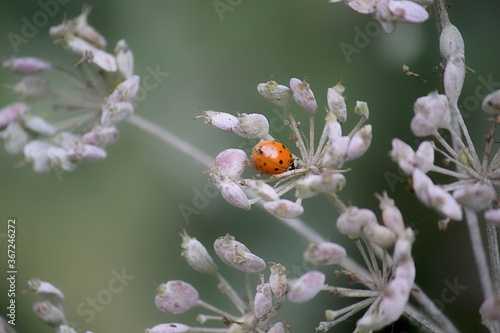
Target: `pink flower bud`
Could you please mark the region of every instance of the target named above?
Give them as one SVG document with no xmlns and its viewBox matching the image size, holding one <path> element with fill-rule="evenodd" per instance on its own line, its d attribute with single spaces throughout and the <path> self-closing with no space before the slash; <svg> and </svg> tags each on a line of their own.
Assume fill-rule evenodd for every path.
<svg viewBox="0 0 500 333">
<path fill-rule="evenodd" d="M 335 243 L 329 242 L 325 242 L 318 244 L 309 244 L 303 256 L 305 260 L 313 264 L 318 265 L 330 265 L 338 263 L 343 260 L 346 256 L 346 250 L 340 245 Z"/>
<path fill-rule="evenodd" d="M 414 105 L 414 109 L 415 115 L 411 122 L 411 127 L 414 134 L 419 137 L 431 135 L 439 128 L 446 128 L 450 122 L 450 112 L 448 102 L 448 97 L 444 95 L 439 95 L 435 90 L 426 96 L 417 99 Z"/>
<path fill-rule="evenodd" d="M 500 320 L 500 294 L 497 293 L 492 296 L 488 297 L 482 304 L 479 311 L 481 315 L 483 323 L 487 323 L 496 321 Z"/>
<path fill-rule="evenodd" d="M 500 114 L 500 90 L 496 90 L 485 97 L 482 103 L 482 108 L 484 112 L 494 115 L 495 114 Z"/>
<path fill-rule="evenodd" d="M 52 327 L 56 327 L 64 323 L 65 319 L 64 313 L 56 306 L 48 301 L 36 302 L 33 307 L 33 311 L 40 321 L 47 325 Z"/>
<path fill-rule="evenodd" d="M 134 60 L 132 52 L 129 48 L 125 40 L 121 39 L 123 40 L 119 40 L 115 48 L 116 60 L 118 69 L 125 79 L 126 79 L 133 75 L 134 67 Z"/>
<path fill-rule="evenodd" d="M 268 333 L 285 333 L 285 330 L 282 322 L 278 322 L 272 326 L 267 332 Z"/>
<path fill-rule="evenodd" d="M 322 289 L 324 285 L 325 280 L 325 276 L 322 272 L 316 271 L 309 271 L 301 276 L 299 279 L 290 283 L 291 286 L 288 294 L 288 298 L 291 302 L 296 303 L 303 303 L 308 301 L 315 297 Z"/>
<path fill-rule="evenodd" d="M 232 205 L 239 208 L 246 210 L 250 210 L 251 206 L 249 201 L 247 197 L 244 192 L 238 184 L 231 180 L 225 180 L 220 183 L 219 186 L 222 195 L 225 200 Z"/>
<path fill-rule="evenodd" d="M 105 150 L 99 147 L 85 144 L 81 144 L 74 148 L 67 151 L 67 155 L 71 162 L 91 162 L 100 160 L 106 158 L 107 154 Z"/>
<path fill-rule="evenodd" d="M 429 191 L 434 185 L 432 181 L 422 170 L 415 168 L 412 173 L 412 181 L 413 189 L 417 197 L 421 202 L 427 206 L 430 206 L 430 202 Z"/>
<path fill-rule="evenodd" d="M 492 200 L 496 197 L 496 193 L 493 188 L 489 184 L 483 183 L 475 183 L 471 185 L 466 185 L 465 187 L 458 189 L 453 192 L 453 197 L 462 205 L 477 212 L 488 208 Z"/>
<path fill-rule="evenodd" d="M 2 131 L 0 131 L 0 138 L 4 140 L 4 146 L 6 151 L 10 154 L 18 154 L 22 152 L 25 146 L 30 140 L 30 136 L 28 132 L 17 122 L 12 122 Z"/>
<path fill-rule="evenodd" d="M 397 238 L 395 233 L 390 228 L 377 224 L 367 224 L 362 230 L 363 236 L 368 240 L 376 244 L 382 248 L 386 249 L 392 247 L 395 243 Z"/>
<path fill-rule="evenodd" d="M 242 181 L 242 185 L 249 187 L 254 193 L 265 201 L 272 201 L 279 200 L 279 196 L 276 191 L 273 187 L 265 183 L 264 181 L 260 180 L 259 180 L 246 179 Z"/>
<path fill-rule="evenodd" d="M 486 211 L 485 211 L 484 215 L 485 219 L 494 224 L 495 224 L 496 227 L 500 227 L 500 209 L 496 208 L 498 209 L 493 209 Z"/>
<path fill-rule="evenodd" d="M 455 56 L 450 58 L 447 63 L 445 69 L 443 81 L 444 85 L 445 93 L 449 100 L 450 105 L 456 105 L 462 89 L 465 77 L 465 62 L 462 54 L 461 56 Z"/>
<path fill-rule="evenodd" d="M 76 169 L 78 161 L 70 159 L 70 156 L 67 150 L 63 148 L 55 146 L 52 146 L 47 149 L 47 155 L 51 162 L 51 164 L 60 168 L 65 171 L 73 171 Z"/>
<path fill-rule="evenodd" d="M 57 132 L 57 128 L 53 125 L 49 123 L 44 119 L 38 116 L 27 115 L 23 117 L 24 124 L 26 128 L 31 130 L 32 131 L 43 135 L 50 136 L 55 135 Z"/>
<path fill-rule="evenodd" d="M 144 333 L 185 333 L 189 332 L 190 327 L 187 326 L 182 324 L 176 323 L 168 323 L 164 324 L 161 324 L 157 325 L 150 329 L 146 329 Z"/>
<path fill-rule="evenodd" d="M 33 165 L 33 170 L 38 173 L 45 173 L 49 171 L 51 166 L 51 161 L 47 153 L 48 149 L 54 145 L 44 141 L 34 140 L 26 144 L 23 150 L 25 156 L 25 160 L 29 163 Z"/>
<path fill-rule="evenodd" d="M 238 119 L 238 123 L 233 127 L 233 132 L 245 138 L 264 138 L 268 136 L 269 128 L 269 124 L 267 118 L 261 114 L 243 114 L 239 115 Z"/>
<path fill-rule="evenodd" d="M 341 168 L 345 162 L 347 156 L 347 152 L 350 140 L 349 136 L 344 136 L 339 138 L 330 144 L 326 149 L 326 151 L 322 161 L 322 166 L 327 168 L 336 169 Z"/>
<path fill-rule="evenodd" d="M 286 199 L 279 199 L 281 200 L 271 201 L 264 203 L 264 208 L 268 211 L 277 216 L 285 218 L 294 218 L 302 215 L 304 210 L 302 206 L 299 204 Z"/>
<path fill-rule="evenodd" d="M 380 208 L 382 211 L 382 219 L 385 226 L 389 228 L 397 235 L 399 235 L 403 233 L 405 229 L 403 218 L 401 213 L 399 209 L 395 205 L 394 201 L 388 197 L 387 192 L 384 192 L 383 196 L 377 196 L 380 201 Z"/>
<path fill-rule="evenodd" d="M 415 154 L 415 165 L 421 170 L 426 173 L 431 169 L 434 164 L 434 146 L 433 142 L 429 141 L 423 141 L 419 146 Z"/>
<path fill-rule="evenodd" d="M 246 154 L 243 150 L 239 149 L 226 149 L 217 155 L 214 162 L 214 166 L 221 176 L 233 180 L 239 179 L 244 170 L 244 169 L 247 164 L 248 158 Z"/>
<path fill-rule="evenodd" d="M 82 143 L 102 147 L 104 147 L 115 142 L 119 135 L 118 129 L 115 127 L 103 127 L 99 125 L 95 125 L 92 130 L 84 134 L 82 138 Z"/>
<path fill-rule="evenodd" d="M 309 175 L 304 178 L 298 180 L 295 185 L 295 193 L 296 197 L 301 198 L 306 198 L 311 197 L 319 193 L 326 193 L 337 192 L 341 190 L 345 186 L 346 182 L 345 178 L 342 174 L 338 173 L 330 172 L 324 172 L 318 176 L 313 174 Z"/>
<path fill-rule="evenodd" d="M 367 151 L 370 146 L 372 138 L 372 125 L 365 125 L 352 137 L 349 143 L 347 150 L 347 159 L 352 160 L 356 159 L 360 157 Z"/>
<path fill-rule="evenodd" d="M 53 68 L 52 64 L 43 60 L 37 58 L 29 57 L 22 57 L 20 58 L 13 58 L 3 61 L 3 67 L 13 72 L 20 74 L 35 74 L 52 69 Z"/>
<path fill-rule="evenodd" d="M 215 275 L 217 272 L 217 267 L 210 255 L 208 253 L 206 249 L 196 238 L 191 238 L 186 234 L 182 235 L 183 239 L 181 246 L 184 249 L 181 254 L 186 260 L 191 267 L 197 271 L 204 273 Z"/>
<path fill-rule="evenodd" d="M 302 107 L 309 115 L 314 115 L 316 112 L 318 106 L 316 100 L 312 91 L 309 84 L 293 77 L 290 81 L 290 87 L 292 91 L 294 98 L 298 105 Z"/>
<path fill-rule="evenodd" d="M 29 104 L 23 103 L 16 103 L 8 105 L 7 106 L 0 110 L 0 128 L 6 127 L 7 125 L 16 120 L 21 116 L 24 115 L 29 112 L 30 108 Z"/>
<path fill-rule="evenodd" d="M 215 241 L 214 246 L 215 252 L 223 262 L 234 268 L 247 273 L 258 273 L 265 269 L 266 267 L 264 260 L 251 253 L 248 248 L 241 243 L 235 240 L 234 237 L 227 234 L 226 236 L 220 237 Z"/>
<path fill-rule="evenodd" d="M 274 104 L 283 107 L 289 107 L 290 103 L 292 99 L 292 94 L 291 90 L 287 87 L 283 85 L 279 85 L 274 81 L 269 81 L 266 83 L 261 83 L 256 87 L 260 95 L 267 99 Z"/>
<path fill-rule="evenodd" d="M 340 123 L 337 121 L 337 117 L 330 113 L 326 115 L 326 119 L 325 129 L 326 133 L 330 142 L 334 142 L 342 136 L 342 131 Z"/>
<path fill-rule="evenodd" d="M 365 0 L 361 1 L 345 0 L 329 0 L 330 3 L 344 2 L 346 4 L 353 10 L 359 13 L 364 14 L 369 14 L 374 12 L 375 10 L 376 5 L 378 1 L 376 0 Z"/>
<path fill-rule="evenodd" d="M 411 256 L 412 245 L 415 240 L 415 236 L 413 231 L 411 228 L 407 228 L 404 233 L 400 234 L 397 240 L 394 248 L 393 255 L 394 263 L 398 263 L 402 261 L 408 260 Z"/>
<path fill-rule="evenodd" d="M 104 107 L 101 118 L 101 123 L 103 127 L 111 127 L 122 121 L 126 119 L 132 115 L 134 110 L 132 104 L 125 102 L 116 102 L 118 103 L 111 104 Z"/>
<path fill-rule="evenodd" d="M 155 304 L 160 310 L 167 313 L 178 314 L 186 312 L 198 303 L 199 299 L 199 295 L 195 288 L 188 283 L 178 280 L 173 280 L 163 284 L 158 285 L 157 290 L 158 293 L 155 298 Z"/>
<path fill-rule="evenodd" d="M 393 161 L 398 163 L 398 165 L 403 172 L 407 175 L 411 175 L 414 167 L 415 159 L 415 153 L 409 145 L 399 139 L 396 138 L 392 140 L 392 149 L 389 153 Z"/>
<path fill-rule="evenodd" d="M 337 85 L 331 88 L 328 88 L 327 95 L 327 103 L 329 111 L 333 113 L 337 118 L 338 122 L 343 123 L 347 120 L 347 109 L 345 99 L 342 95 L 345 89 L 339 82 Z"/>
<path fill-rule="evenodd" d="M 418 4 L 412 1 L 407 1 L 403 0 L 401 1 L 389 1 L 388 5 L 389 9 L 394 16 L 398 18 L 396 19 L 401 22 L 414 23 L 420 23 L 425 21 L 429 18 L 429 14 L 425 8 Z"/>
<path fill-rule="evenodd" d="M 112 93 L 112 94 L 107 97 L 107 104 L 114 104 L 120 102 L 132 102 L 136 96 L 139 90 L 140 84 L 140 77 L 136 75 L 132 75 L 118 85 Z"/>
<path fill-rule="evenodd" d="M 460 206 L 457 202 L 453 197 L 453 196 L 439 186 L 432 186 L 428 191 L 430 205 L 429 206 L 435 209 L 443 215 L 450 218 L 454 220 L 460 221 L 462 218 L 462 210 Z"/>
<path fill-rule="evenodd" d="M 271 288 L 269 282 L 264 284 L 257 287 L 257 292 L 254 299 L 254 309 L 255 317 L 260 321 L 264 321 L 268 318 L 271 313 L 273 309 L 273 304 Z"/>
<path fill-rule="evenodd" d="M 216 128 L 223 131 L 228 132 L 232 132 L 234 127 L 238 125 L 238 118 L 232 115 L 227 113 L 209 110 L 210 111 L 203 111 L 203 115 L 206 123 L 210 123 Z M 198 116 L 197 118 L 202 116 Z"/>
<path fill-rule="evenodd" d="M 367 225 L 378 225 L 377 219 L 375 215 L 371 210 L 367 209 L 361 209 L 354 207 L 348 207 L 345 212 L 340 215 L 337 219 L 336 225 L 338 229 L 342 234 L 353 237 L 357 237 L 362 235 L 362 229 Z"/>
<path fill-rule="evenodd" d="M 278 303 L 282 301 L 287 291 L 288 283 L 286 272 L 286 267 L 280 264 L 274 264 L 270 269 L 271 273 L 269 279 L 269 281 L 273 295 L 275 299 Z"/>
</svg>

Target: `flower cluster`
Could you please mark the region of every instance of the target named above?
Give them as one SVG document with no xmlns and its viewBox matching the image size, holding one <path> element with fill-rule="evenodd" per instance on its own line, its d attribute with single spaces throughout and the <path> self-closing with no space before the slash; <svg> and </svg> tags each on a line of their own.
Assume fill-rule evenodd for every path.
<svg viewBox="0 0 500 333">
<path fill-rule="evenodd" d="M 82 14 L 74 19 L 66 20 L 61 24 L 50 29 L 51 37 L 66 49 L 80 58 L 76 64 L 77 72 L 65 69 L 41 59 L 29 57 L 12 58 L 3 60 L 3 68 L 22 76 L 22 80 L 11 88 L 19 100 L 0 109 L 0 136 L 8 153 L 13 154 L 24 153 L 25 160 L 32 165 L 35 172 L 45 173 L 54 168 L 65 171 L 73 171 L 81 162 L 96 161 L 106 157 L 105 147 L 115 141 L 118 136 L 117 124 L 130 116 L 134 110 L 133 101 L 139 90 L 139 77 L 133 74 L 133 56 L 125 41 L 121 40 L 117 43 L 114 56 L 105 51 L 106 39 L 87 23 L 90 7 L 84 7 Z M 56 123 L 51 123 L 42 116 L 48 112 L 34 103 L 47 99 L 53 102 L 55 110 L 62 108 L 79 115 Z M 57 83 L 64 80 L 61 87 L 52 87 L 52 83 Z M 49 75 L 58 76 L 49 80 Z"/>
<path fill-rule="evenodd" d="M 290 82 L 290 88 L 272 81 L 259 84 L 257 88 L 259 93 L 271 102 L 283 108 L 288 119 L 284 122 L 292 131 L 291 138 L 299 152 L 299 156 L 294 155 L 284 144 L 274 140 L 269 131 L 269 122 L 263 114 L 240 114 L 236 117 L 228 113 L 212 111 L 204 111 L 203 117 L 215 127 L 223 131 L 235 133 L 245 138 L 260 140 L 251 152 L 252 161 L 248 160 L 247 153 L 240 149 L 225 149 L 215 159 L 214 165 L 209 171 L 211 179 L 220 190 L 224 198 L 232 205 L 247 210 L 255 203 L 262 200 L 265 209 L 278 216 L 286 218 L 293 218 L 303 214 L 302 199 L 311 197 L 320 193 L 330 195 L 341 190 L 346 182 L 342 168 L 346 161 L 357 159 L 365 153 L 370 145 L 372 137 L 371 125 L 362 126 L 369 116 L 367 103 L 358 101 L 354 110 L 361 118 L 355 128 L 347 135 L 342 135 L 342 125 L 347 119 L 347 107 L 342 93 L 346 90 L 340 83 L 328 89 L 325 122 L 321 137 L 316 147 L 314 121 L 318 107 L 315 97 L 307 82 L 294 78 Z M 290 109 L 292 99 L 309 115 L 309 135 L 305 134 L 300 123 L 296 121 Z M 271 176 L 264 180 L 258 174 L 255 178 L 241 179 L 244 169 L 250 165 Z M 292 189 L 295 193 L 296 201 L 280 198 Z M 269 182 L 276 182 L 275 186 L 269 186 Z"/>
<path fill-rule="evenodd" d="M 425 21 L 430 17 L 425 7 L 433 4 L 434 0 L 414 0 L 410 1 L 404 0 L 330 0 L 329 2 L 333 3 L 344 2 L 352 9 L 357 12 L 363 14 L 373 14 L 380 24 L 386 33 L 391 33 L 395 30 L 397 22 L 416 23 L 421 23 Z"/>
</svg>

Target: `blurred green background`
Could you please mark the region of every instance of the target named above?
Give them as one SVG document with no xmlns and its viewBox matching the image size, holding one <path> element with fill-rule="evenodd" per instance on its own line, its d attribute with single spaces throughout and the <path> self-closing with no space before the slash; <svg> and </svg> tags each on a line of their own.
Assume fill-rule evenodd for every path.
<svg viewBox="0 0 500 333">
<path fill-rule="evenodd" d="M 326 90 L 342 78 L 349 111 L 353 110 L 356 100 L 368 101 L 374 136 L 371 149 L 363 158 L 348 164 L 347 187 L 339 194 L 345 203 L 370 208 L 380 215 L 374 193 L 387 190 L 403 212 L 406 224 L 413 227 L 418 235 L 414 250 L 417 272 L 417 281 L 463 331 L 482 331 L 477 310 L 482 300 L 464 222 L 450 224 L 448 232 L 437 231 L 437 214 L 425 209 L 406 189 L 403 178 L 388 156 L 393 136 L 401 138 L 416 148 L 419 141 L 412 137 L 409 128 L 414 100 L 442 86 L 437 75 L 425 84 L 403 74 L 401 68 L 404 63 L 427 79 L 439 61 L 438 39 L 433 18 L 421 25 L 399 25 L 393 35 L 384 35 L 370 16 L 357 14 L 342 4 L 330 4 L 325 1 L 158 1 L 102 0 L 85 2 L 93 6 L 90 23 L 106 37 L 110 52 L 119 39 L 125 38 L 135 55 L 135 73 L 143 77 L 153 70 L 170 73 L 138 105 L 136 113 L 172 132 L 212 156 L 229 147 L 249 148 L 257 142 L 218 131 L 194 117 L 200 114 L 199 108 L 230 112 L 263 113 L 273 120 L 273 106 L 257 94 L 256 85 L 271 78 L 286 86 L 291 77 L 308 78 L 322 111 L 326 103 Z M 194 206 L 195 193 L 207 189 L 205 168 L 128 124 L 120 124 L 121 135 L 118 142 L 108 148 L 108 159 L 95 163 L 82 165 L 73 173 L 38 175 L 28 167 L 16 167 L 23 156 L 11 156 L 0 148 L 0 267 L 6 267 L 6 220 L 17 219 L 17 312 L 16 331 L 21 332 L 52 332 L 35 318 L 31 309 L 38 297 L 20 293 L 29 278 L 38 277 L 55 285 L 66 294 L 65 311 L 79 332 L 141 332 L 160 323 L 178 322 L 200 326 L 194 321 L 199 308 L 177 316 L 162 313 L 154 305 L 155 288 L 152 279 L 158 282 L 181 279 L 195 286 L 203 299 L 231 311 L 230 303 L 217 291 L 215 278 L 192 271 L 180 255 L 180 238 L 175 231 L 181 226 L 211 249 L 216 237 L 230 233 L 267 261 L 281 262 L 289 268 L 289 276 L 294 277 L 308 269 L 301 258 L 306 242 L 258 208 L 245 212 L 232 207 L 219 196 L 209 198 L 206 206 L 186 222 L 180 212 L 180 205 Z M 483 80 L 500 82 L 498 1 L 454 3 L 448 11 L 451 19 L 464 35 L 467 63 L 476 73 L 468 72 L 461 100 L 461 108 L 479 149 L 483 147 L 482 137 L 488 130 L 487 116 L 477 108 L 488 90 L 500 88 L 500 84 L 484 85 Z M 67 54 L 47 36 L 49 27 L 60 23 L 66 15 L 73 18 L 80 13 L 83 2 L 74 0 L 61 4 L 42 26 L 15 51 L 7 37 L 11 33 L 22 35 L 23 25 L 45 9 L 40 5 L 51 1 L 1 1 L 0 56 L 34 56 L 69 67 L 78 59 Z M 278 317 L 286 319 L 294 332 L 313 332 L 325 309 L 337 309 L 351 302 L 322 294 L 305 305 L 285 303 Z M 346 237 L 339 236 L 333 225 L 337 215 L 324 197 L 305 200 L 304 220 L 326 237 L 343 244 L 355 258 L 358 254 Z M 134 277 L 121 291 L 105 301 L 93 317 L 76 309 L 89 310 L 88 299 L 104 295 L 115 270 Z M 448 282 L 467 286 L 450 302 L 439 303 Z M 221 270 L 243 295 L 243 278 L 220 263 Z M 346 285 L 346 277 L 335 278 L 331 267 L 322 268 L 332 285 Z M 273 136 L 287 143 L 289 133 L 276 121 Z M 6 279 L 0 280 L 1 315 L 6 312 Z M 415 332 L 402 321 L 388 328 L 387 332 Z M 0 105 L 11 103 L 15 97 L 3 88 L 0 92 Z M 337 332 L 352 331 L 356 318 L 336 327 Z M 14 84 L 19 77 L 1 71 L 2 83 Z M 347 133 L 359 119 L 352 114 L 343 129 Z M 231 9 L 219 15 L 213 3 L 224 3 Z M 355 47 L 357 51 L 346 58 L 340 45 Z M 296 108 L 297 117 L 305 123 L 305 116 Z M 360 31 L 370 35 L 367 39 L 360 38 Z"/>
</svg>

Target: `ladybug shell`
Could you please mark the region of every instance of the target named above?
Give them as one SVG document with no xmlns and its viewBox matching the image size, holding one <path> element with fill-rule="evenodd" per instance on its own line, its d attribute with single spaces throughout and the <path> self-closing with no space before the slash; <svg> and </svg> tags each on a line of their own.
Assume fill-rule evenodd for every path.
<svg viewBox="0 0 500 333">
<path fill-rule="evenodd" d="M 286 146 L 278 141 L 264 141 L 257 144 L 252 150 L 252 163 L 255 168 L 263 173 L 270 175 L 276 174 L 280 174 L 288 170 L 293 159 L 291 152 Z"/>
</svg>

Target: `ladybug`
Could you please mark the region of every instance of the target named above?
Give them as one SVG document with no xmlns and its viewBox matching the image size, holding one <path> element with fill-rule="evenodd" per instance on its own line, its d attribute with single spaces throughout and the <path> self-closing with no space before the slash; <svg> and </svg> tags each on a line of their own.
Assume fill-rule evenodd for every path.
<svg viewBox="0 0 500 333">
<path fill-rule="evenodd" d="M 255 146 L 252 150 L 252 165 L 261 172 L 269 175 L 280 174 L 288 170 L 292 162 L 293 158 L 291 152 L 285 145 L 278 141 L 262 141 Z"/>
</svg>

